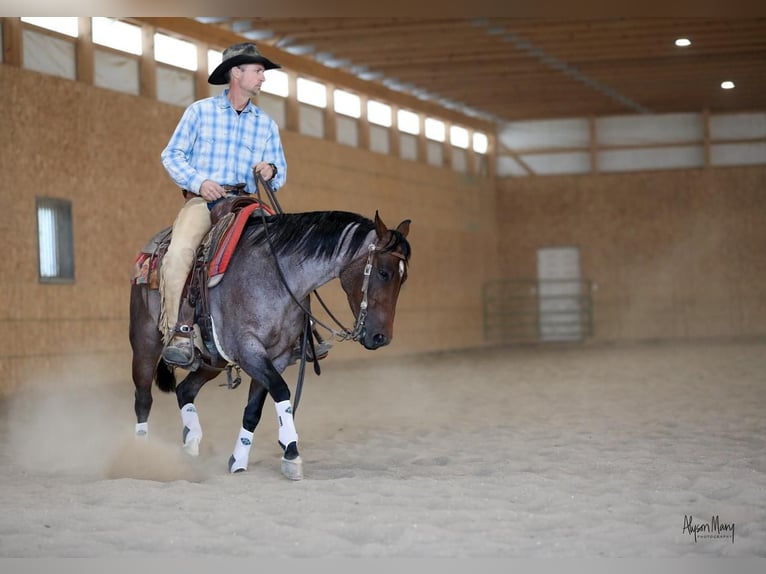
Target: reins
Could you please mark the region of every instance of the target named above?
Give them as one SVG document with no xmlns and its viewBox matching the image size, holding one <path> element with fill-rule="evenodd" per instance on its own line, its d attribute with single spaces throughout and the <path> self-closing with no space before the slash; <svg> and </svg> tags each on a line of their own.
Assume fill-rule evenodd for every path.
<svg viewBox="0 0 766 574">
<path fill-rule="evenodd" d="M 262 209 L 260 214 L 266 237 L 274 257 L 276 267 L 280 277 L 291 298 L 304 312 L 310 320 L 324 328 L 331 333 L 334 339 L 341 342 L 348 340 L 357 341 L 361 335 L 367 314 L 369 278 L 372 270 L 372 260 L 377 248 L 372 242 L 368 247 L 368 255 L 364 270 L 364 276 L 362 290 L 362 300 L 360 306 L 360 311 L 356 319 L 354 329 L 350 330 L 346 327 L 333 315 L 315 289 L 313 293 L 327 314 L 338 326 L 343 331 L 337 331 L 319 319 L 297 299 L 290 289 L 278 260 L 277 254 L 268 230 L 268 225 L 265 214 Z M 258 180 L 262 184 L 275 211 L 280 214 L 284 212 L 276 199 L 275 195 L 260 174 L 255 173 L 256 187 L 256 194 L 258 201 L 262 202 Z"/>
<path fill-rule="evenodd" d="M 318 318 L 298 300 L 290 288 L 279 263 L 275 247 L 269 232 L 267 220 L 264 210 L 260 210 L 260 216 L 279 276 L 293 301 L 303 310 L 305 319 L 304 330 L 301 346 L 301 357 L 295 395 L 292 407 L 294 417 L 300 400 L 305 372 L 307 345 L 311 344 L 313 352 L 312 321 L 328 330 L 337 341 L 356 340 L 361 336 L 367 313 L 369 280 L 371 273 L 373 256 L 376 250 L 375 244 L 369 244 L 368 249 L 368 257 L 365 265 L 362 290 L 363 296 L 353 332 L 343 326 L 341 322 L 333 315 L 315 289 L 314 294 L 328 315 L 343 331 L 339 332 L 328 326 Z M 259 180 L 268 195 L 268 200 L 276 213 L 285 214 L 273 191 L 260 174 L 254 171 L 256 189 L 255 194 L 259 203 L 263 203 L 261 195 Z M 314 369 L 316 374 L 320 375 L 319 363 L 314 351 Z"/>
</svg>

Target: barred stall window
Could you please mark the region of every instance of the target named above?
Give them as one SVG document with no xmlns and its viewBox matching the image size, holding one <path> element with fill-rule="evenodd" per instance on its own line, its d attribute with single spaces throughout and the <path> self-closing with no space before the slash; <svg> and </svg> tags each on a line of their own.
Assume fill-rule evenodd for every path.
<svg viewBox="0 0 766 574">
<path fill-rule="evenodd" d="M 74 280 L 74 252 L 72 224 L 71 202 L 68 200 L 38 197 L 36 201 L 38 232 L 39 276 L 41 282 L 68 282 Z"/>
</svg>

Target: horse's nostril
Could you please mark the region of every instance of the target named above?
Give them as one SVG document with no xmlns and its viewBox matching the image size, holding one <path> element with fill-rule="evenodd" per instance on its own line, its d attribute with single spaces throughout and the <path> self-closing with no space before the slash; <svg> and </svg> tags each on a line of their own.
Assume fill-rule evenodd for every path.
<svg viewBox="0 0 766 574">
<path fill-rule="evenodd" d="M 373 340 L 375 347 L 385 346 L 388 342 L 388 337 L 383 334 L 379 333 L 374 335 Z"/>
</svg>

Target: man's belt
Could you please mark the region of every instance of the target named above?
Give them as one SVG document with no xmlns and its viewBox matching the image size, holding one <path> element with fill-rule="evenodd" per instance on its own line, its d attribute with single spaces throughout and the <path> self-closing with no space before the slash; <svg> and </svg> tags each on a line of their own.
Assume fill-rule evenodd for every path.
<svg viewBox="0 0 766 574">
<path fill-rule="evenodd" d="M 232 196 L 245 196 L 250 194 L 246 190 L 246 183 L 239 183 L 234 185 L 222 185 L 223 189 L 227 192 L 227 195 Z M 182 193 L 185 199 L 190 199 L 194 197 L 199 197 L 199 195 L 189 191 L 190 190 L 182 189 Z"/>
</svg>

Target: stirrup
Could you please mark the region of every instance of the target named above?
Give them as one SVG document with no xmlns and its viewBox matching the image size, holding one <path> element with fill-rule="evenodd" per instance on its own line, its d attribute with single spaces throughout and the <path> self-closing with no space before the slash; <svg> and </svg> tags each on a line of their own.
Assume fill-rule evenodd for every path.
<svg viewBox="0 0 766 574">
<path fill-rule="evenodd" d="M 329 341 L 319 339 L 313 347 L 318 358 L 315 359 L 311 344 L 307 344 L 306 353 L 306 361 L 312 363 L 316 361 L 321 360 L 327 357 L 330 350 L 333 346 Z M 297 340 L 291 350 L 291 355 L 288 362 L 288 366 L 295 364 L 302 358 L 301 354 L 302 336 L 297 339 Z M 318 339 L 318 337 L 315 333 L 314 337 Z"/>
<path fill-rule="evenodd" d="M 175 328 L 172 335 L 165 346 L 162 351 L 162 358 L 166 363 L 184 368 L 191 366 L 195 362 L 196 354 L 193 338 L 193 330 L 191 326 L 187 324 L 181 324 Z"/>
<path fill-rule="evenodd" d="M 323 341 L 318 341 L 314 348 L 316 358 L 312 356 L 311 350 L 310 346 L 307 350 L 307 360 L 312 362 L 315 360 L 322 360 L 328 356 L 330 349 L 334 346 L 328 341 L 321 340 Z"/>
</svg>

